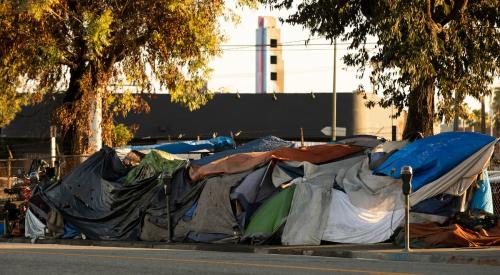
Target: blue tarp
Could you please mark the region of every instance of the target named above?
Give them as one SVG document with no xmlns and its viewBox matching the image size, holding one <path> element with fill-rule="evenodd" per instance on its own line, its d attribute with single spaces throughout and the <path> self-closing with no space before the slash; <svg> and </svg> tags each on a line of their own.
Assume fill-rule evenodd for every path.
<svg viewBox="0 0 500 275">
<path fill-rule="evenodd" d="M 475 191 L 474 195 L 470 203 L 470 209 L 480 209 L 487 212 L 494 214 L 493 204 L 493 200 L 491 187 L 487 171 L 483 171 L 483 179 L 478 181 L 479 189 Z"/>
<path fill-rule="evenodd" d="M 283 147 L 292 147 L 294 143 L 287 141 L 283 140 L 277 137 L 271 136 L 267 136 L 262 138 L 251 141 L 236 148 L 231 150 L 227 150 L 196 160 L 191 161 L 192 164 L 199 166 L 205 165 L 219 159 L 232 155 L 240 153 L 255 152 L 265 152 L 274 150 Z"/>
<path fill-rule="evenodd" d="M 152 145 L 136 146 L 130 146 L 129 148 L 133 150 L 149 150 L 154 149 L 164 151 L 173 154 L 183 154 L 191 152 L 200 150 L 219 151 L 230 148 L 234 148 L 234 141 L 230 137 L 220 136 L 212 139 L 199 141 L 189 141 L 170 143 L 156 144 Z"/>
<path fill-rule="evenodd" d="M 407 145 L 392 155 L 380 166 L 374 170 L 374 174 L 381 175 L 391 176 L 395 178 L 400 178 L 400 173 L 401 167 L 408 165 L 413 168 L 412 190 L 415 191 L 430 182 L 440 177 L 486 145 L 494 141 L 494 137 L 476 133 L 464 132 L 447 132 L 415 141 Z"/>
</svg>

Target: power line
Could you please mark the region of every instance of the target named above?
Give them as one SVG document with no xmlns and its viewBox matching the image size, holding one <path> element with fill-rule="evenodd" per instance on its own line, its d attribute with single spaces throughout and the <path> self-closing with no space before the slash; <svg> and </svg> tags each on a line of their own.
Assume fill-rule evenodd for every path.
<svg viewBox="0 0 500 275">
<path fill-rule="evenodd" d="M 331 49 L 329 48 L 305 48 L 303 49 L 282 49 L 282 51 L 288 51 L 286 52 L 295 51 L 331 51 Z M 253 52 L 257 51 L 257 49 L 222 49 L 223 52 Z M 339 51 L 350 51 L 350 49 L 336 49 Z M 375 48 L 367 48 L 370 50 L 377 49 Z"/>
<path fill-rule="evenodd" d="M 256 47 L 258 45 L 252 44 L 246 44 L 239 46 L 234 45 L 230 44 L 224 44 L 220 46 L 223 47 L 227 47 L 225 46 L 233 47 L 237 47 L 233 49 L 236 49 L 252 47 Z M 304 42 L 314 40 L 319 40 L 323 38 L 313 38 L 311 39 L 307 39 L 297 40 L 281 42 L 281 44 L 288 44 L 300 42 Z"/>
<path fill-rule="evenodd" d="M 298 44 L 285 44 L 288 42 L 284 42 L 282 43 L 277 45 L 277 47 L 303 46 L 305 47 L 310 46 L 331 46 L 334 44 L 326 43 L 320 43 L 308 44 L 304 43 Z M 224 44 L 220 46 L 223 47 L 269 47 L 272 45 L 270 44 Z M 337 43 L 337 45 L 351 45 L 351 43 L 347 42 L 340 42 L 342 43 Z M 367 42 L 366 45 L 373 45 L 378 44 L 375 42 Z"/>
</svg>

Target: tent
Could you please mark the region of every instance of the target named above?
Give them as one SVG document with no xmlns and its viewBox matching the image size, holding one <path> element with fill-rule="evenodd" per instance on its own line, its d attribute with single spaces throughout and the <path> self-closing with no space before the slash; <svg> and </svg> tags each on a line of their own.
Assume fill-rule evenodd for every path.
<svg viewBox="0 0 500 275">
<path fill-rule="evenodd" d="M 103 148 L 102 150 L 94 154 L 60 181 L 46 188 L 43 192 L 48 202 L 62 214 L 65 221 L 69 222 L 77 229 L 90 239 L 105 240 L 137 240 L 140 231 L 142 219 L 146 213 L 155 209 L 164 209 L 165 195 L 162 182 L 159 182 L 155 176 L 141 180 L 136 184 L 124 186 L 117 180 L 126 176 L 128 171 L 117 157 L 115 151 L 109 148 Z"/>
</svg>

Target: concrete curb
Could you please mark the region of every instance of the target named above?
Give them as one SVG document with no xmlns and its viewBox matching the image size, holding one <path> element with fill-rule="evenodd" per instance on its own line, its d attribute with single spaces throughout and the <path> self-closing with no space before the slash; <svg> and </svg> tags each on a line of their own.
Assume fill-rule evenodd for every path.
<svg viewBox="0 0 500 275">
<path fill-rule="evenodd" d="M 403 252 L 389 244 L 361 245 L 339 245 L 317 246 L 295 246 L 291 247 L 279 246 L 258 246 L 234 244 L 218 244 L 184 243 L 148 242 L 112 241 L 78 240 L 48 239 L 36 240 L 36 243 L 43 244 L 52 244 L 82 246 L 120 247 L 133 248 L 165 249 L 228 252 L 269 254 L 294 255 L 315 256 L 344 258 L 415 262 L 430 263 L 462 264 L 485 265 L 500 266 L 500 249 L 491 250 L 451 249 L 446 250 L 440 249 L 418 249 L 410 253 Z M 15 243 L 31 243 L 31 239 L 19 238 L 0 238 L 0 242 Z"/>
<path fill-rule="evenodd" d="M 340 249 L 330 250 L 301 249 L 291 250 L 267 249 L 267 253 L 272 254 L 304 255 L 311 256 L 333 257 L 344 258 L 365 259 L 391 261 L 405 261 L 412 262 L 435 263 L 460 264 L 490 265 L 495 266 L 500 266 L 500 252 L 493 255 L 461 255 L 460 251 L 454 255 L 450 253 L 429 252 L 423 253 L 416 251 L 411 253 L 401 252 L 362 251 L 344 250 Z"/>
</svg>

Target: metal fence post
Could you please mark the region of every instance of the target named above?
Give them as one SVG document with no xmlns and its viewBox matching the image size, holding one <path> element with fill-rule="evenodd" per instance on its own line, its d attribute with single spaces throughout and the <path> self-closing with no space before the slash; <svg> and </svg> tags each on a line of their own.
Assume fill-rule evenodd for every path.
<svg viewBox="0 0 500 275">
<path fill-rule="evenodd" d="M 12 165 L 12 161 L 13 157 L 12 153 L 8 145 L 7 146 L 8 154 L 9 154 L 7 162 L 7 170 L 8 184 L 8 188 L 11 189 L 12 187 L 12 178 L 11 180 L 12 173 L 11 169 Z"/>
</svg>

